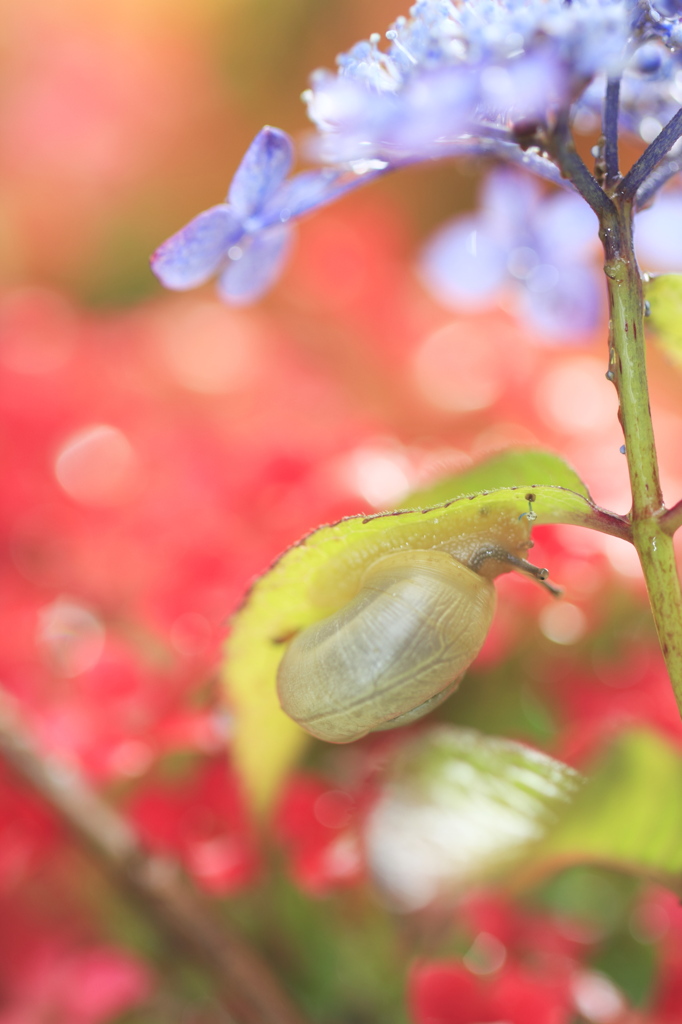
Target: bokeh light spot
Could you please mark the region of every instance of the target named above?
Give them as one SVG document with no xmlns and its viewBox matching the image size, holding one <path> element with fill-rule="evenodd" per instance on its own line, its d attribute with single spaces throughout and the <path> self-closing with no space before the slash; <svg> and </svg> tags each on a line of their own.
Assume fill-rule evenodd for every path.
<svg viewBox="0 0 682 1024">
<path fill-rule="evenodd" d="M 563 645 L 570 645 L 575 643 L 583 637 L 587 629 L 587 618 L 581 609 L 575 605 L 567 602 L 558 602 L 545 606 L 541 611 L 539 617 L 539 624 L 541 632 L 552 642 Z"/>
<path fill-rule="evenodd" d="M 94 613 L 86 607 L 66 596 L 61 596 L 39 612 L 37 632 L 37 640 L 55 671 L 63 677 L 70 678 L 77 676 L 94 667 L 99 661 L 104 649 L 106 633 L 103 625 Z"/>
<path fill-rule="evenodd" d="M 377 509 L 389 508 L 399 502 L 411 489 L 411 483 L 407 461 L 399 452 L 383 451 L 377 449 L 365 448 L 356 450 L 343 465 L 342 474 L 351 490 L 361 496 L 368 504 Z"/>
<path fill-rule="evenodd" d="M 244 854 L 237 842 L 231 838 L 224 835 L 191 843 L 187 851 L 188 865 L 193 874 L 211 891 L 220 892 L 230 888 L 237 873 L 243 868 Z"/>
<path fill-rule="evenodd" d="M 485 975 L 494 973 L 504 965 L 507 955 L 505 946 L 498 938 L 488 932 L 480 932 L 475 938 L 471 946 L 463 958 L 463 962 L 472 973 L 480 975 Z"/>
<path fill-rule="evenodd" d="M 634 579 L 642 579 L 642 569 L 636 549 L 629 543 L 614 537 L 605 535 L 600 538 L 607 557 L 611 565 L 620 575 Z"/>
<path fill-rule="evenodd" d="M 204 652 L 210 644 L 212 633 L 211 625 L 204 616 L 193 612 L 189 612 L 181 615 L 175 620 L 171 628 L 170 638 L 172 646 L 183 656 L 190 657 L 198 655 Z"/>
<path fill-rule="evenodd" d="M 69 438 L 58 453 L 54 467 L 56 477 L 63 490 L 74 500 L 87 505 L 102 505 L 115 504 L 129 497 L 136 476 L 137 462 L 134 450 L 122 431 L 109 425 L 101 424 L 88 427 Z"/>
<path fill-rule="evenodd" d="M 137 739 L 129 739 L 122 742 L 112 749 L 108 760 L 110 768 L 114 774 L 122 777 L 133 778 L 141 776 L 150 766 L 153 760 L 153 752 L 149 744 Z"/>
<path fill-rule="evenodd" d="M 626 1005 L 623 996 L 610 979 L 601 973 L 594 971 L 583 971 L 578 974 L 573 982 L 573 995 L 576 1008 L 583 1017 L 594 1024 L 608 1024 L 621 1018 L 626 1009 Z"/>
<path fill-rule="evenodd" d="M 178 383 L 189 390 L 207 394 L 220 394 L 244 388 L 252 383 L 258 366 L 261 346 L 257 331 L 245 315 L 221 307 L 218 303 L 203 302 L 174 310 L 163 326 L 161 338 L 162 356 L 168 368 Z"/>
<path fill-rule="evenodd" d="M 610 429 L 617 415 L 617 399 L 614 388 L 606 381 L 603 361 L 586 356 L 560 361 L 555 364 L 540 381 L 536 389 L 536 404 L 542 417 L 548 425 L 567 434 L 587 434 Z"/>
<path fill-rule="evenodd" d="M 498 351 L 490 339 L 481 332 L 472 344 L 470 329 L 465 324 L 456 322 L 439 329 L 427 337 L 416 352 L 414 365 L 417 384 L 424 397 L 437 408 L 455 413 L 473 412 L 487 408 L 495 402 L 503 390 L 504 369 L 501 365 Z"/>
<path fill-rule="evenodd" d="M 339 829 L 345 827 L 349 822 L 353 806 L 353 800 L 345 793 L 338 790 L 329 790 L 318 797 L 315 801 L 313 811 L 316 818 L 323 826 L 333 829 Z"/>
</svg>

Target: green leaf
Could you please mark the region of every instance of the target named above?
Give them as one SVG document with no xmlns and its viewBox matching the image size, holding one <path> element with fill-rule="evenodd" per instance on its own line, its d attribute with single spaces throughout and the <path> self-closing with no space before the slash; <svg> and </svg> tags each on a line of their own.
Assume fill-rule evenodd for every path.
<svg viewBox="0 0 682 1024">
<path fill-rule="evenodd" d="M 366 823 L 364 839 L 375 881 L 402 909 L 418 909 L 440 896 L 509 870 L 539 838 L 545 835 L 580 788 L 582 778 L 568 766 L 522 744 L 460 728 L 442 726 L 428 730 L 406 745 L 399 754 Z"/>
<path fill-rule="evenodd" d="M 395 511 L 368 516 L 355 516 L 319 528 L 288 549 L 252 587 L 234 618 L 226 652 L 225 678 L 231 703 L 235 710 L 234 757 L 254 806 L 265 808 L 306 741 L 305 733 L 280 710 L 276 692 L 276 674 L 287 640 L 302 629 L 341 608 L 357 593 L 363 575 L 370 564 L 384 555 L 405 549 L 441 549 L 464 561 L 483 545 L 495 544 L 514 554 L 524 555 L 529 544 L 532 521 L 528 514 L 531 507 L 537 524 L 562 522 L 590 527 L 628 539 L 630 527 L 625 519 L 597 508 L 586 497 L 560 487 L 506 488 L 448 502 L 427 509 Z"/>
<path fill-rule="evenodd" d="M 584 863 L 601 864 L 667 885 L 678 893 L 682 893 L 682 753 L 659 735 L 646 730 L 634 730 L 620 736 L 607 751 L 586 784 L 554 830 L 538 845 L 529 861 L 523 867 L 516 881 L 527 883 L 572 864 Z"/>
<path fill-rule="evenodd" d="M 562 487 L 577 493 L 591 501 L 588 489 L 575 471 L 559 456 L 549 451 L 533 449 L 512 449 L 494 455 L 475 466 L 451 477 L 446 477 L 430 487 L 410 495 L 406 502 L 409 507 L 425 507 L 470 494 L 506 487 L 533 487 L 539 484 Z"/>
<path fill-rule="evenodd" d="M 646 323 L 655 331 L 661 348 L 674 362 L 682 367 L 682 275 L 674 274 L 666 274 L 652 277 L 645 284 L 644 294 L 650 308 L 650 314 Z"/>
</svg>

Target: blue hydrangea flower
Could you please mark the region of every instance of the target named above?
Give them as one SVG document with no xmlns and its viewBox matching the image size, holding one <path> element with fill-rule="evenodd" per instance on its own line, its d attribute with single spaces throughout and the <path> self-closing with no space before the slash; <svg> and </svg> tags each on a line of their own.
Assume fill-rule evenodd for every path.
<svg viewBox="0 0 682 1024">
<path fill-rule="evenodd" d="M 495 137 L 499 129 L 530 120 L 544 122 L 552 111 L 575 100 L 595 74 L 619 74 L 626 58 L 630 21 L 625 0 L 530 0 L 468 0 L 456 5 L 448 0 L 420 0 L 411 8 L 411 18 L 399 18 L 387 33 L 388 50 L 380 51 L 378 34 L 337 58 L 338 74 L 321 69 L 313 74 L 310 89 L 304 94 L 310 116 L 323 137 L 320 156 L 331 162 L 380 159 L 395 163 L 447 154 L 451 145 L 460 136 Z"/>
<path fill-rule="evenodd" d="M 654 205 L 638 214 L 635 223 L 635 244 L 638 260 L 644 271 L 667 272 L 682 273 L 682 192 L 678 189 L 668 189 L 658 197 Z"/>
<path fill-rule="evenodd" d="M 151 268 L 163 285 L 174 290 L 186 290 L 201 285 L 217 274 L 219 292 L 226 301 L 238 305 L 252 302 L 266 292 L 282 270 L 292 239 L 292 222 L 310 209 L 331 201 L 359 183 L 357 175 L 329 169 L 305 172 L 287 180 L 293 161 L 293 145 L 288 135 L 279 129 L 266 126 L 255 137 L 237 170 L 231 183 L 226 201 L 201 213 L 159 247 L 151 258 Z"/>
<path fill-rule="evenodd" d="M 496 303 L 504 293 L 513 290 L 519 310 L 530 323 L 550 337 L 560 339 L 577 338 L 597 327 L 604 313 L 603 288 L 594 257 L 598 249 L 596 215 L 576 194 L 556 193 L 548 196 L 534 179 L 518 171 L 499 169 L 489 175 L 484 185 L 479 210 L 476 214 L 455 218 L 440 228 L 425 246 L 420 261 L 421 276 L 428 289 L 446 307 L 455 309 L 485 307 Z"/>
<path fill-rule="evenodd" d="M 649 37 L 633 51 L 623 69 L 620 85 L 619 124 L 621 132 L 626 132 L 648 143 L 652 141 L 666 124 L 680 108 L 682 101 L 682 51 L 671 51 L 662 38 Z M 602 113 L 606 84 L 605 76 L 599 75 L 591 82 L 573 109 L 578 115 L 591 114 L 596 128 Z"/>
<path fill-rule="evenodd" d="M 682 167 L 682 0 L 416 0 L 408 17 L 400 17 L 386 34 L 385 48 L 378 33 L 337 57 L 338 71 L 317 70 L 304 97 L 319 140 L 313 152 L 329 167 L 289 177 L 294 151 L 289 136 L 276 128 L 264 128 L 254 140 L 235 175 L 226 201 L 203 212 L 158 249 L 151 262 L 155 273 L 170 289 L 192 288 L 217 274 L 220 294 L 230 303 L 249 303 L 265 292 L 284 264 L 296 218 L 380 174 L 412 162 L 450 156 L 487 156 L 523 167 L 568 191 L 568 197 L 543 198 L 543 192 L 515 177 L 494 176 L 478 215 L 445 227 L 428 249 L 423 264 L 432 287 L 448 302 L 483 301 L 505 283 L 515 282 L 520 305 L 535 323 L 553 334 L 591 328 L 600 311 L 592 269 L 580 264 L 583 240 L 595 238 L 593 216 L 577 195 L 601 213 L 610 202 L 601 185 L 602 175 L 610 188 L 619 181 L 617 142 L 619 128 L 653 144 L 621 183 L 638 208 L 647 207 L 657 190 Z M 602 121 L 606 143 L 600 153 L 602 167 L 594 178 L 573 150 L 569 128 L 575 117 Z M 513 212 L 505 213 L 495 196 L 505 191 Z M 513 182 L 520 195 L 510 195 L 505 181 Z M 522 250 L 530 263 L 514 262 Z M 476 237 L 476 252 L 466 249 Z"/>
</svg>

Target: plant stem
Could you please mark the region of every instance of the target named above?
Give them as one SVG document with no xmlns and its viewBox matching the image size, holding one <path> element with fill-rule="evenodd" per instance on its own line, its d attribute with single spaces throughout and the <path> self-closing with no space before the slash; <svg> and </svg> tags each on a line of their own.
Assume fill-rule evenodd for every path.
<svg viewBox="0 0 682 1024">
<path fill-rule="evenodd" d="M 620 95 L 620 78 L 610 78 L 607 83 L 604 112 L 603 132 L 604 136 L 604 151 L 606 174 L 606 186 L 610 187 L 619 180 L 618 122 Z"/>
<path fill-rule="evenodd" d="M 569 180 L 595 212 L 602 224 L 614 216 L 615 210 L 613 202 L 590 172 L 577 152 L 572 138 L 567 112 L 558 116 L 556 125 L 548 141 L 548 147 L 558 166 L 563 177 Z"/>
<path fill-rule="evenodd" d="M 682 134 L 682 109 L 680 109 L 665 126 L 629 171 L 618 187 L 618 192 L 624 200 L 631 200 L 672 148 Z"/>
<path fill-rule="evenodd" d="M 153 855 L 143 848 L 131 825 L 95 792 L 77 770 L 40 751 L 22 721 L 14 702 L 0 687 L 0 755 L 29 785 L 43 796 L 58 815 L 96 856 L 112 879 L 131 897 L 138 911 L 142 909 L 172 944 L 176 943 L 214 978 L 228 1024 L 306 1024 L 267 966 L 249 945 L 209 908 L 171 861 Z"/>
<path fill-rule="evenodd" d="M 671 508 L 667 510 L 661 518 L 661 525 L 664 531 L 672 536 L 682 525 L 682 501 L 679 501 Z"/>
<path fill-rule="evenodd" d="M 632 493 L 631 517 L 634 543 L 639 555 L 651 603 L 653 616 L 679 708 L 682 716 L 682 598 L 671 537 L 660 522 L 665 510 L 661 490 L 646 375 L 643 318 L 642 282 L 633 247 L 633 200 L 616 197 L 612 208 L 601 214 L 601 234 L 605 255 L 605 266 L 610 306 L 609 369 L 607 376 L 615 385 L 619 400 L 619 417 L 624 435 Z"/>
</svg>

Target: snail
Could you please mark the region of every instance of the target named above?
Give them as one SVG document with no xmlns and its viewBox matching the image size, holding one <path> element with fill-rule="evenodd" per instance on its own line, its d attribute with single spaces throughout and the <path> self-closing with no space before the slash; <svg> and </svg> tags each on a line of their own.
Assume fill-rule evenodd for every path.
<svg viewBox="0 0 682 1024">
<path fill-rule="evenodd" d="M 533 576 L 553 593 L 559 593 L 546 579 L 548 573 L 497 545 L 481 542 L 476 550 L 469 551 L 462 561 L 443 549 L 408 549 L 381 556 L 366 569 L 356 595 L 341 609 L 300 631 L 289 642 L 277 672 L 278 695 L 283 710 L 309 733 L 331 743 L 348 743 L 370 732 L 390 729 L 413 722 L 434 709 L 454 691 L 481 648 L 493 618 L 496 596 L 491 578 L 514 569 Z"/>
</svg>

